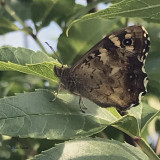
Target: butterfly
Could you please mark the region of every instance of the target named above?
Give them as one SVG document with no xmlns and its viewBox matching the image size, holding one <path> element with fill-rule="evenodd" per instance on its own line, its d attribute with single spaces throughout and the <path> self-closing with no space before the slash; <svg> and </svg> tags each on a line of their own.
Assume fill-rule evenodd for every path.
<svg viewBox="0 0 160 160">
<path fill-rule="evenodd" d="M 139 104 L 142 95 L 144 95 L 147 91 L 146 87 L 147 85 L 148 79 L 147 75 L 145 71 L 145 65 L 146 57 L 148 53 L 150 45 L 150 39 L 146 30 L 143 26 L 133 25 L 135 26 L 129 26 L 123 29 L 114 32 L 105 37 L 94 46 L 77 61 L 71 68 L 62 66 L 62 67 L 55 66 L 54 71 L 56 75 L 60 80 L 60 86 L 69 91 L 73 94 L 82 97 L 84 97 L 92 101 L 98 105 L 102 107 L 115 107 L 121 111 L 128 109 Z"/>
</svg>

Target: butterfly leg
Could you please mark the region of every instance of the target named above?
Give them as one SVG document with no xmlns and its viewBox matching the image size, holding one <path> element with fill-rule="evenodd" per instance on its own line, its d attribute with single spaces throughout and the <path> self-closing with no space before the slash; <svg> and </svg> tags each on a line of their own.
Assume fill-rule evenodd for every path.
<svg viewBox="0 0 160 160">
<path fill-rule="evenodd" d="M 86 112 L 83 110 L 87 110 L 87 108 L 84 103 L 82 97 L 83 96 L 79 96 L 79 100 L 80 110 L 84 113 Z M 83 108 L 82 106 L 83 104 Z M 82 105 L 81 106 L 81 104 L 82 104 Z"/>
<path fill-rule="evenodd" d="M 57 97 L 59 92 L 60 92 L 61 88 L 61 83 L 59 83 L 57 91 L 55 94 L 55 96 L 53 100 L 52 101 L 52 102 L 56 100 Z"/>
</svg>

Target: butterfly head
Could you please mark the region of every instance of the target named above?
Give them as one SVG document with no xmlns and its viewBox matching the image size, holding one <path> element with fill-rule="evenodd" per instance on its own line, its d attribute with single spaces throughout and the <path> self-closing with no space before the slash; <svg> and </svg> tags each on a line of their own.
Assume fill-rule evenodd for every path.
<svg viewBox="0 0 160 160">
<path fill-rule="evenodd" d="M 60 67 L 56 66 L 54 68 L 54 72 L 58 78 L 59 78 L 62 83 L 68 82 L 67 81 L 70 76 L 69 77 L 70 73 L 70 68 L 69 68 L 65 66 Z"/>
<path fill-rule="evenodd" d="M 70 68 L 62 66 L 63 67 L 59 67 L 55 66 L 54 69 L 54 71 L 56 75 L 60 80 L 60 85 L 65 89 L 69 90 L 71 93 L 75 87 L 75 83 L 73 77 L 71 75 Z"/>
<path fill-rule="evenodd" d="M 63 76 L 65 68 L 64 66 L 60 67 L 55 66 L 54 69 L 54 73 L 55 73 L 58 78 L 59 76 L 59 78 Z"/>
</svg>

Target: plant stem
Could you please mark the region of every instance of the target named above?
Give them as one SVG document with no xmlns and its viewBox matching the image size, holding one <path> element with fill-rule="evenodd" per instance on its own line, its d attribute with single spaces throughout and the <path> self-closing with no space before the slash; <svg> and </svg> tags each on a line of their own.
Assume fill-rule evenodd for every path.
<svg viewBox="0 0 160 160">
<path fill-rule="evenodd" d="M 40 41 L 39 40 L 36 35 L 32 33 L 32 32 L 25 24 L 17 15 L 14 10 L 13 10 L 6 4 L 2 6 L 6 9 L 6 10 L 12 17 L 13 19 L 14 17 L 14 20 L 19 22 L 23 27 L 23 29 L 22 29 L 25 33 L 30 35 L 36 42 L 39 46 L 43 52 L 47 53 L 47 52 Z"/>
<path fill-rule="evenodd" d="M 26 30 L 26 27 L 22 20 L 16 15 L 15 11 L 10 8 L 6 3 L 4 6 L 4 7 L 9 14 L 17 21 L 22 25 L 25 30 Z"/>
<path fill-rule="evenodd" d="M 45 52 L 47 55 L 47 52 L 40 41 L 39 40 L 36 35 L 32 33 L 31 35 L 30 33 L 31 36 L 37 43 L 44 53 Z"/>
<path fill-rule="evenodd" d="M 135 142 L 140 146 L 142 150 L 150 159 L 155 160 L 160 160 L 160 159 L 152 149 L 143 138 L 138 138 L 140 139 L 134 139 Z"/>
</svg>

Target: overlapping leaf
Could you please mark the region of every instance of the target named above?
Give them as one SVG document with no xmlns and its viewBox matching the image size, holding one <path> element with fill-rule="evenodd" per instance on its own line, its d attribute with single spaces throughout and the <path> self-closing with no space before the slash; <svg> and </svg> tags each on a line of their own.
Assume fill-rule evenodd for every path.
<svg viewBox="0 0 160 160">
<path fill-rule="evenodd" d="M 37 52 L 35 52 L 31 50 L 23 48 L 6 47 L 2 47 L 1 49 L 0 47 L 0 70 L 10 70 L 17 71 L 21 72 L 38 76 L 48 79 L 52 81 L 57 81 L 57 79 L 54 75 L 53 69 L 54 65 L 61 65 L 56 60 L 50 57 L 44 53 L 39 51 Z"/>
</svg>

